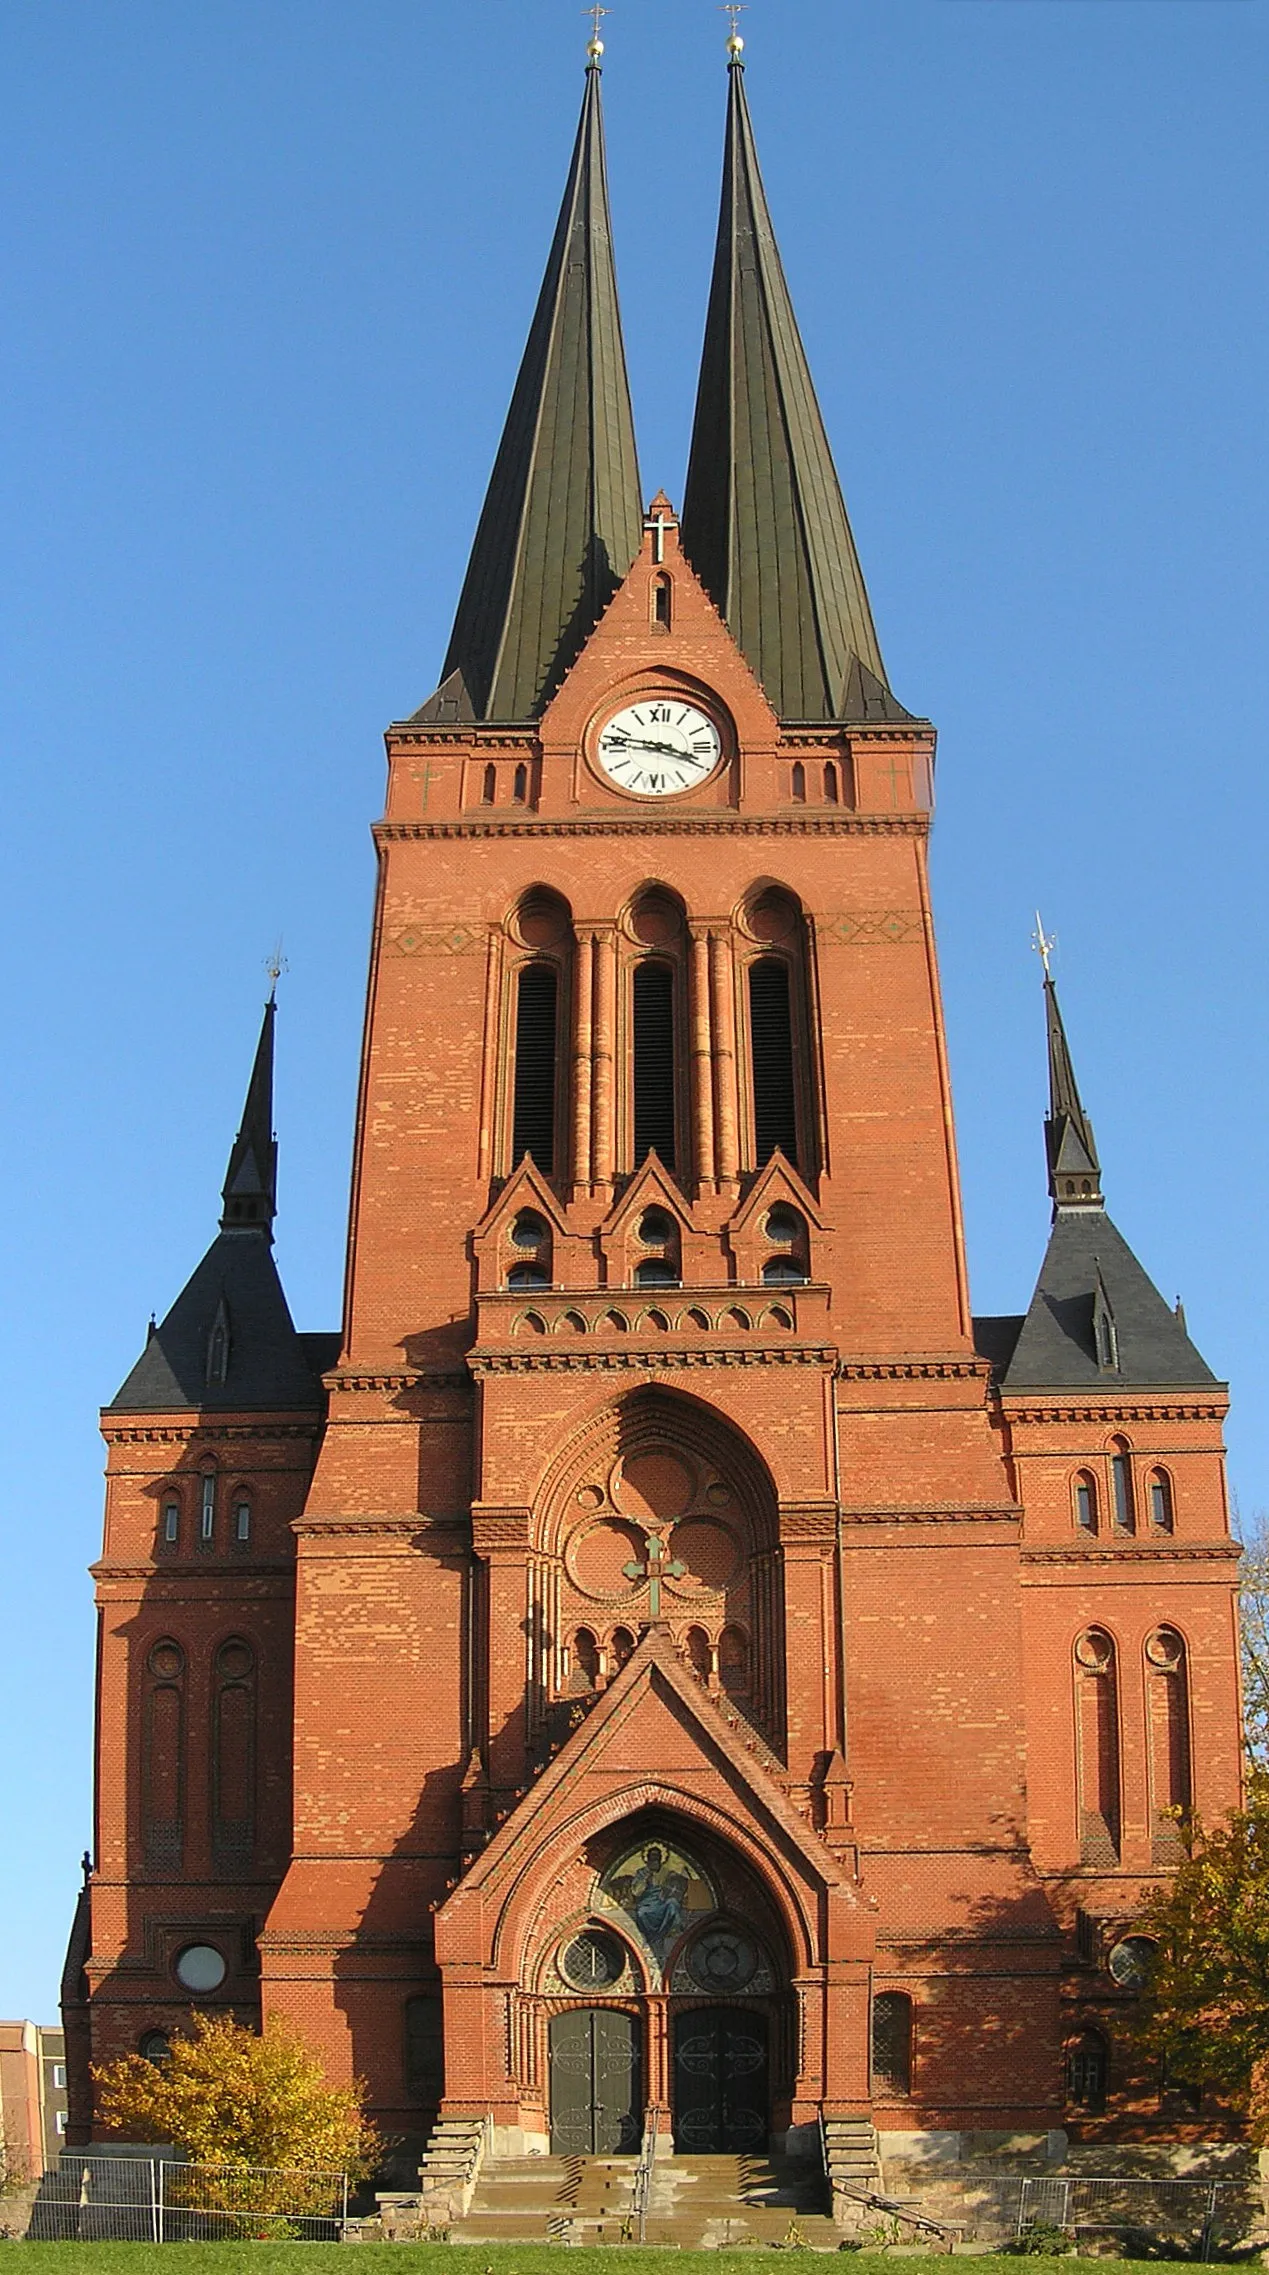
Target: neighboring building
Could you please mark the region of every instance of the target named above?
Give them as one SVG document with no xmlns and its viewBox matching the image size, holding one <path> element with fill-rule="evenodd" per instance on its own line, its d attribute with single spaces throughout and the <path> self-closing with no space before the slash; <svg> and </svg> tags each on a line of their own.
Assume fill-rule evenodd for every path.
<svg viewBox="0 0 1269 2275">
<path fill-rule="evenodd" d="M 1132 1923 L 1178 1854 L 1177 1811 L 1218 1818 L 1240 1793 L 1235 1571 L 1221 1461 L 1226 1394 L 1106 1214 L 1097 1151 L 1048 977 L 1050 1244 L 1026 1315 L 972 1318 L 926 866 L 935 734 L 892 693 L 766 208 L 734 47 L 722 212 L 684 513 L 640 491 L 609 232 L 596 53 L 560 221 L 437 692 L 390 731 L 342 1331 L 296 1333 L 273 1259 L 272 1000 L 225 1183 L 219 1233 L 103 1418 L 110 1463 L 102 1560 L 97 1859 L 66 1970 L 76 2139 L 89 2133 L 88 2059 L 161 2048 L 197 2008 L 293 2017 L 339 2077 L 364 2076 L 384 2128 L 417 2138 L 436 2113 L 494 2113 L 502 2146 L 631 2147 L 647 2103 L 666 2108 L 679 2147 L 739 2149 L 835 2114 L 897 2132 L 1172 2121 L 1125 2055 L 1122 2022 L 1144 1957 Z"/>
<path fill-rule="evenodd" d="M 5 2168 L 31 2179 L 55 2162 L 66 2135 L 68 2096 L 64 2031 L 19 2021 L 0 2023 L 0 2138 L 3 2142 Z"/>
</svg>

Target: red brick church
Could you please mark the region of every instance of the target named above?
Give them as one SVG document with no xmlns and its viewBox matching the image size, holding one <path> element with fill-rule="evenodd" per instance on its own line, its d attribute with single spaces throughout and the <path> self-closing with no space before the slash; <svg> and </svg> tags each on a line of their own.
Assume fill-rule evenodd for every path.
<svg viewBox="0 0 1269 2275">
<path fill-rule="evenodd" d="M 1141 1973 L 1140 1899 L 1179 1854 L 1178 1811 L 1220 1816 L 1240 1790 L 1235 1569 L 1221 1459 L 1225 1393 L 1107 1215 L 1096 1144 L 1047 976 L 1051 1236 L 1024 1315 L 972 1316 L 927 871 L 936 734 L 893 694 L 768 213 L 734 41 L 719 235 L 683 510 L 641 491 L 610 236 L 596 45 L 559 221 L 436 692 L 389 733 L 341 1328 L 297 1333 L 274 1263 L 273 1003 L 269 1003 L 213 1241 L 104 1415 L 109 1484 L 101 1561 L 96 1843 L 64 1980 L 77 2138 L 91 2135 L 89 2060 L 163 2049 L 195 2008 L 293 2017 L 337 2077 L 363 2076 L 384 2129 L 419 2142 L 438 2117 L 493 2117 L 496 2149 L 610 2153 L 637 2149 L 648 2109 L 680 2153 L 810 2141 L 821 2113 L 900 2134 L 1171 2123 L 1168 2095 L 1135 2074 L 1123 2022 Z"/>
</svg>

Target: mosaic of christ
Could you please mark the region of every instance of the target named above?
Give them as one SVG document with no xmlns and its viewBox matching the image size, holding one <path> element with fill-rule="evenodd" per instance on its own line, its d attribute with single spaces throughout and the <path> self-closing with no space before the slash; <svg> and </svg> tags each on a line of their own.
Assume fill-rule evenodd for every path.
<svg viewBox="0 0 1269 2275">
<path fill-rule="evenodd" d="M 649 1841 L 619 1860 L 605 1872 L 599 1893 L 601 1906 L 623 1915 L 633 1923 L 646 1946 L 662 1961 L 687 1928 L 717 1908 L 717 1898 L 694 1860 L 663 1842 Z"/>
</svg>

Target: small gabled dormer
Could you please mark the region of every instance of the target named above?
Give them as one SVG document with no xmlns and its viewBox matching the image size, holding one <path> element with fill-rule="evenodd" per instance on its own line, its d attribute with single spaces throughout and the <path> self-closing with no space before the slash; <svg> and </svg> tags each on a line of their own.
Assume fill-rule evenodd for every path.
<svg viewBox="0 0 1269 2275">
<path fill-rule="evenodd" d="M 776 1150 L 751 1189 L 743 1205 L 732 1220 L 727 1235 L 735 1283 L 743 1286 L 776 1288 L 809 1284 L 816 1276 L 816 1245 L 818 1237 L 828 1229 L 806 1185 L 782 1152 Z"/>
</svg>

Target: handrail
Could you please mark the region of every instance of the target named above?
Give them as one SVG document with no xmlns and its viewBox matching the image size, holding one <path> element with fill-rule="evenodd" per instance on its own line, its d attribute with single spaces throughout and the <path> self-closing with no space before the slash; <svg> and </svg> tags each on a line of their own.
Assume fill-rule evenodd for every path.
<svg viewBox="0 0 1269 2275">
<path fill-rule="evenodd" d="M 661 2109 L 656 2104 L 648 2106 L 645 2112 L 644 2128 L 634 2182 L 632 2202 L 632 2214 L 637 2226 L 637 2240 L 641 2244 L 645 2243 L 648 2213 L 650 2206 L 652 2178 Z"/>
</svg>

